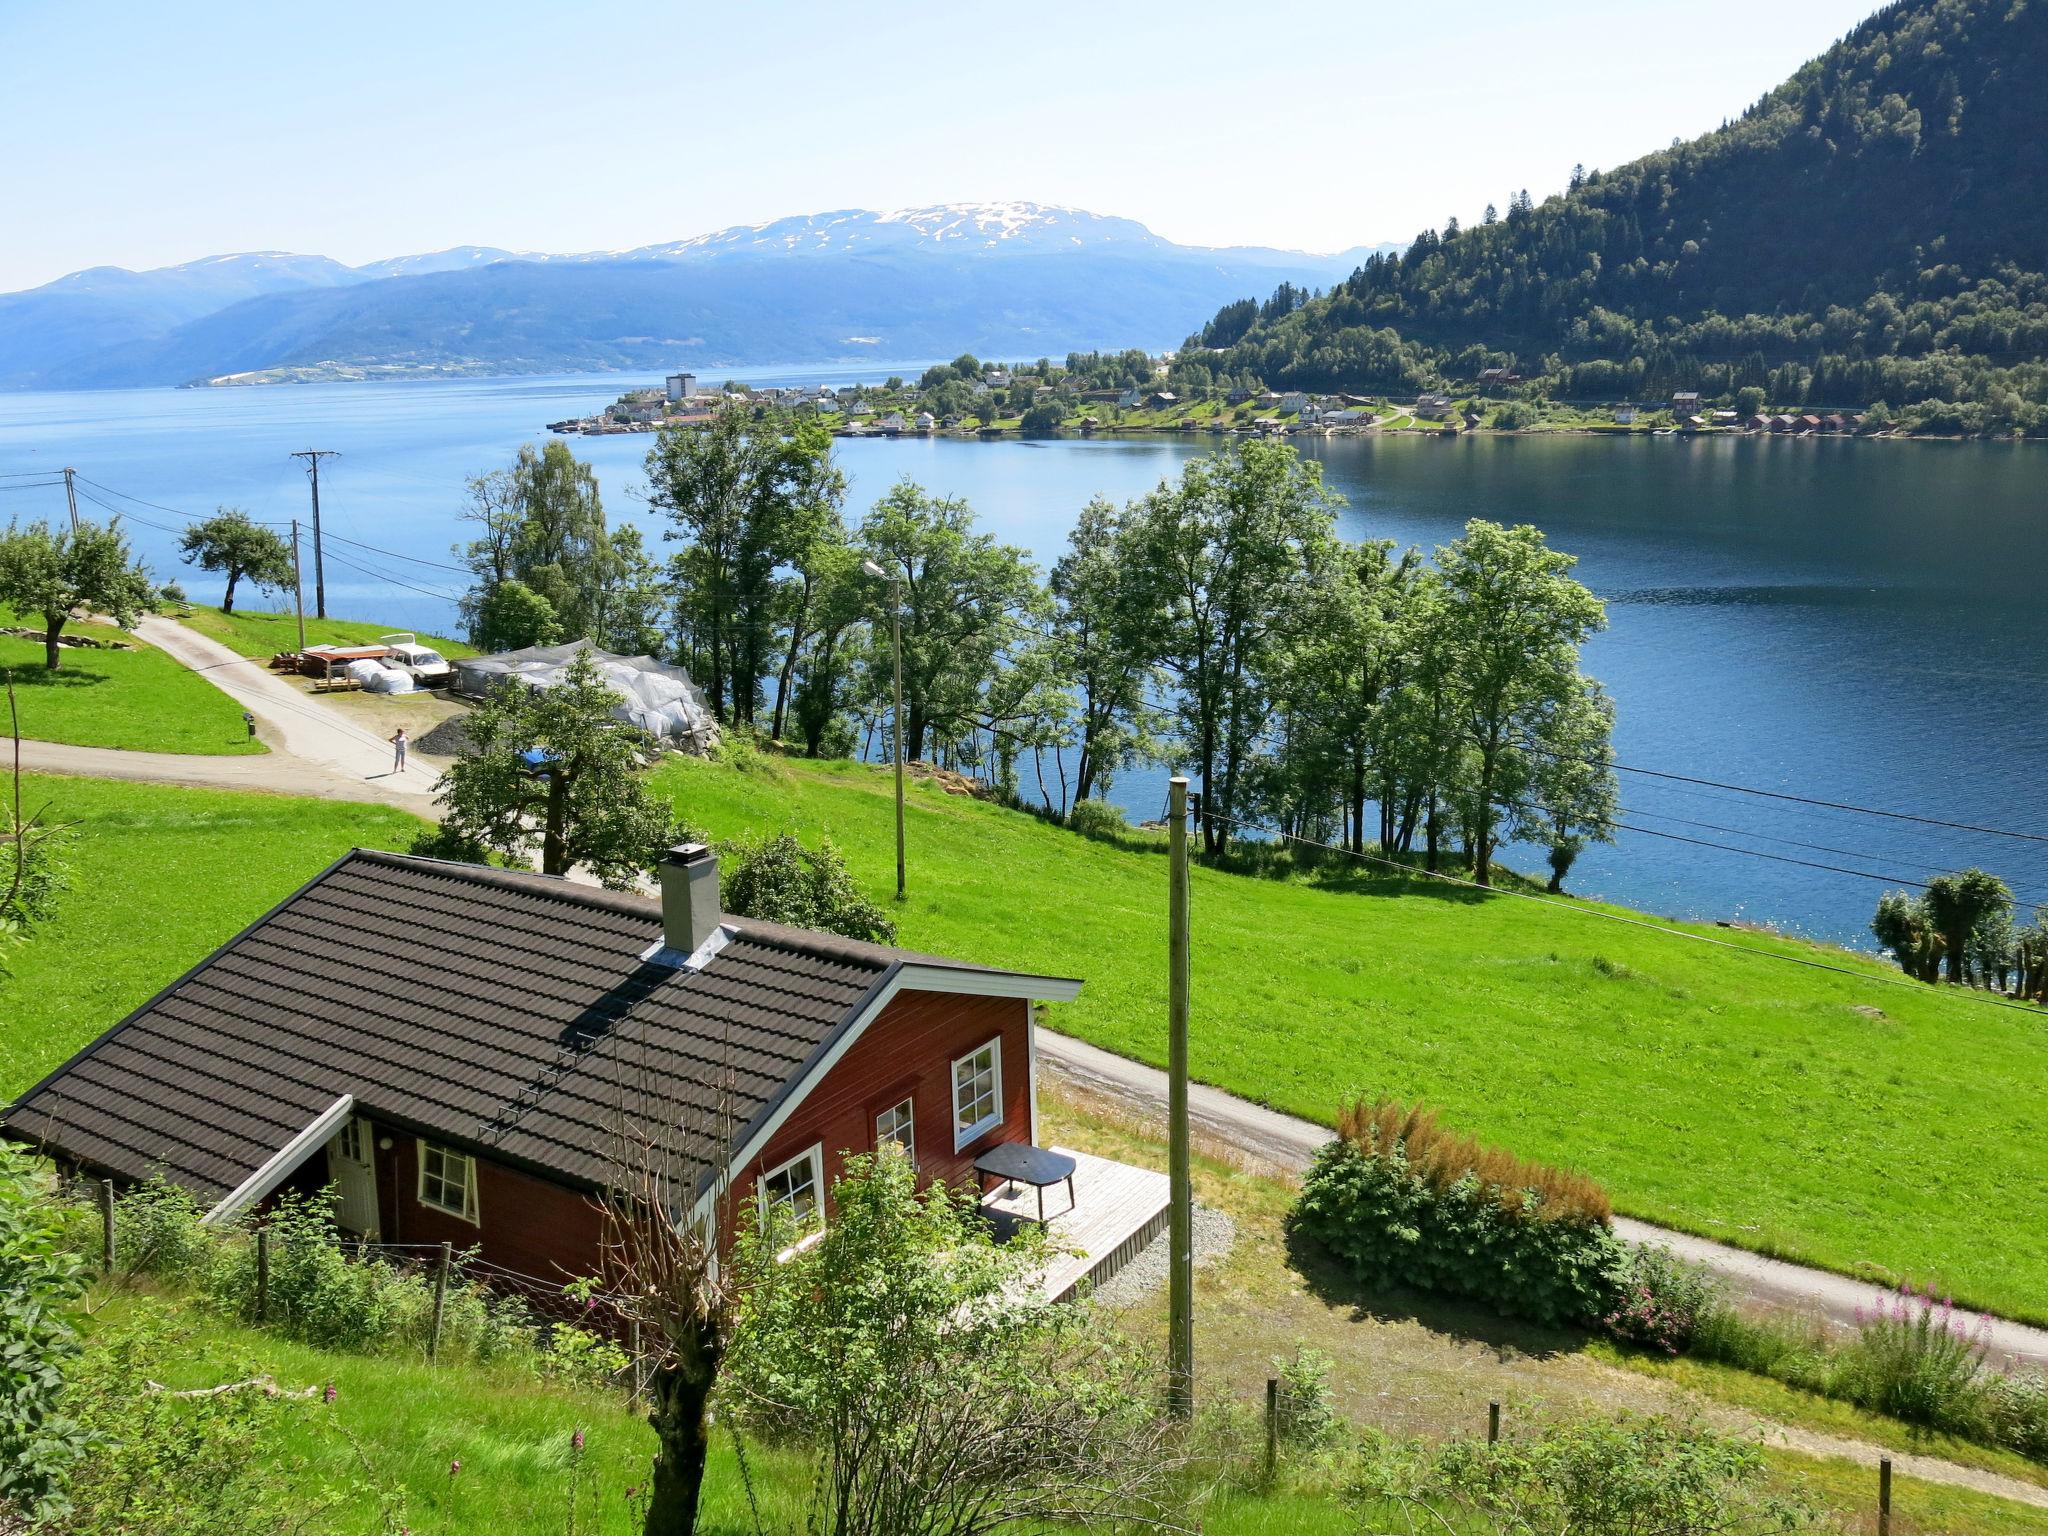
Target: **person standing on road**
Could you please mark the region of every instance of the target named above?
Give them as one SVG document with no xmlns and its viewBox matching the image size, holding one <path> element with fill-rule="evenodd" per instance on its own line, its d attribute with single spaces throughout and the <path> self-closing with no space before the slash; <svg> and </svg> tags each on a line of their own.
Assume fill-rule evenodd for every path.
<svg viewBox="0 0 2048 1536">
<path fill-rule="evenodd" d="M 401 773 L 405 771 L 407 763 L 408 741 L 405 728 L 401 725 L 390 739 L 394 749 L 393 773 Z"/>
</svg>

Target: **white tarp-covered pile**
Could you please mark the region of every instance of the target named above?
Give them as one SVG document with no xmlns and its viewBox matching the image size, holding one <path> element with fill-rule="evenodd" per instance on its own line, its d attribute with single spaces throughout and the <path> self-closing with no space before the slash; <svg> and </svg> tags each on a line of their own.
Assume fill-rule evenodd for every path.
<svg viewBox="0 0 2048 1536">
<path fill-rule="evenodd" d="M 555 686 L 577 654 L 588 651 L 603 679 L 621 701 L 613 714 L 666 744 L 703 755 L 717 744 L 719 732 L 702 693 L 683 669 L 644 655 L 627 657 L 602 651 L 586 640 L 551 646 L 538 646 L 491 656 L 454 661 L 457 692 L 480 698 L 503 680 L 516 680 L 538 689 Z"/>
<path fill-rule="evenodd" d="M 385 667 L 375 659 L 359 658 L 346 664 L 344 669 L 347 675 L 363 685 L 364 691 L 382 693 L 399 694 L 413 692 L 416 686 L 410 674 L 394 668 Z"/>
</svg>

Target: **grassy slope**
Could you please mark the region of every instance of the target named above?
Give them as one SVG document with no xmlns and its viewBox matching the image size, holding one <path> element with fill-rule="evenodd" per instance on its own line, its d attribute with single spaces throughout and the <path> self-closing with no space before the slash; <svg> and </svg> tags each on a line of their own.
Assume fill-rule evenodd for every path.
<svg viewBox="0 0 2048 1536">
<path fill-rule="evenodd" d="M 239 704 L 159 650 L 138 641 L 132 652 L 65 648 L 58 673 L 47 672 L 42 643 L 0 635 L 0 669 L 11 670 L 19 702 L 22 734 L 28 738 L 84 746 L 196 754 L 247 754 L 267 751 L 262 742 L 249 737 Z M 100 626 L 71 626 L 95 639 L 118 633 Z"/>
<path fill-rule="evenodd" d="M 10 1099 L 351 846 L 404 847 L 422 823 L 396 809 L 327 801 L 76 778 L 28 776 L 23 800 L 30 809 L 49 803 L 53 820 L 75 822 L 78 834 L 69 860 L 71 884 L 53 918 L 27 943 L 0 956 L 9 973 L 0 975 L 0 1100 Z"/>
<path fill-rule="evenodd" d="M 215 607 L 193 604 L 189 614 L 181 616 L 181 623 L 246 656 L 267 658 L 281 652 L 298 650 L 298 622 L 295 613 L 270 613 L 240 609 L 229 616 Z M 394 632 L 392 626 L 373 622 L 309 617 L 306 622 L 307 644 L 360 645 L 374 643 L 381 635 Z M 475 649 L 463 641 L 421 633 L 417 639 L 449 658 L 476 655 Z"/>
<path fill-rule="evenodd" d="M 1356 881 L 1366 896 L 1301 881 L 1265 881 L 1195 871 L 1194 1070 L 1200 1079 L 1326 1123 L 1349 1093 L 1427 1098 L 1460 1127 L 1595 1174 L 1629 1213 L 1846 1271 L 1871 1266 L 1936 1282 L 2009 1315 L 2048 1319 L 2048 1232 L 2038 1220 L 2040 1106 L 2048 1092 L 2048 1019 L 1925 988 L 1885 985 L 1890 969 L 1766 937 L 1702 930 L 1752 949 L 1842 961 L 1868 971 L 1868 981 L 1773 963 L 1529 902 L 1479 898 L 1407 881 Z M 911 797 L 909 903 L 900 916 L 903 942 L 969 959 L 1085 977 L 1081 1000 L 1053 1010 L 1052 1025 L 1152 1063 L 1164 1061 L 1164 866 L 1157 854 L 1098 845 L 1035 820 L 919 786 Z M 853 765 L 779 765 L 751 774 L 681 759 L 662 771 L 683 815 L 717 836 L 786 827 L 833 836 L 868 890 L 887 891 L 894 874 L 888 777 Z"/>
</svg>

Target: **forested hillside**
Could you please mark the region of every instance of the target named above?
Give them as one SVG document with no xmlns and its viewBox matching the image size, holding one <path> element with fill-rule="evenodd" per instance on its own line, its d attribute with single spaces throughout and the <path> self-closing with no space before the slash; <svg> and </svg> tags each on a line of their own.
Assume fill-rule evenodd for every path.
<svg viewBox="0 0 2048 1536">
<path fill-rule="evenodd" d="M 2039 0 L 1899 0 L 1719 130 L 1607 172 L 1574 170 L 1568 190 L 1535 205 L 1524 191 L 1476 225 L 1424 231 L 1404 254 L 1372 259 L 1324 297 L 1303 302 L 1299 291 L 1226 308 L 1188 342 L 1185 367 L 1204 362 L 1218 379 L 1249 374 L 1273 386 L 1391 390 L 1471 382 L 1485 366 L 1512 365 L 1538 390 L 1567 398 L 1635 399 L 1683 388 L 1730 399 L 1743 386 L 1761 387 L 1772 405 L 1861 405 L 1880 400 L 1929 431 L 2048 430 L 2048 5 Z"/>
</svg>

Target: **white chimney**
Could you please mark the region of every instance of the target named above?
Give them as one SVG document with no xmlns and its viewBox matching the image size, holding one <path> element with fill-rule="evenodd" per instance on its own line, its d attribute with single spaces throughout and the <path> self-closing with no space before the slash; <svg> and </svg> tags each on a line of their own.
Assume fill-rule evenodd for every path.
<svg viewBox="0 0 2048 1536">
<path fill-rule="evenodd" d="M 716 853 L 705 844 L 681 844 L 664 851 L 658 862 L 664 931 L 663 947 L 684 957 L 694 953 L 719 930 L 721 918 L 719 871 Z"/>
</svg>

